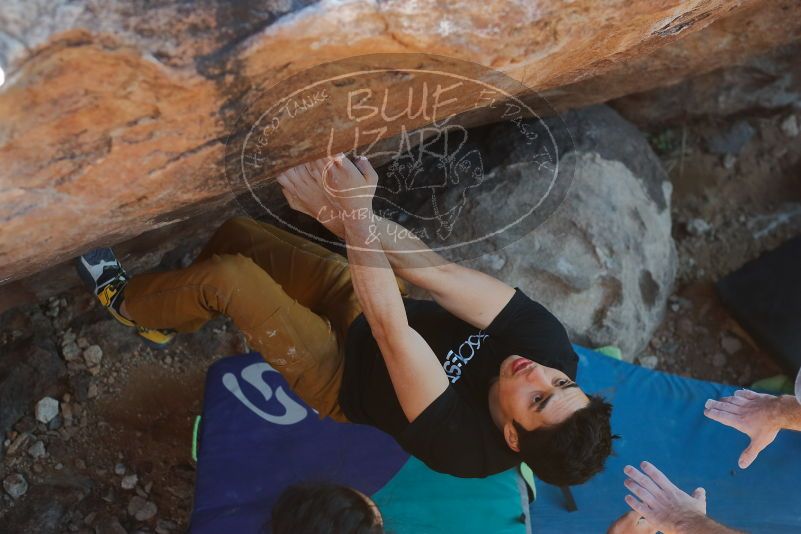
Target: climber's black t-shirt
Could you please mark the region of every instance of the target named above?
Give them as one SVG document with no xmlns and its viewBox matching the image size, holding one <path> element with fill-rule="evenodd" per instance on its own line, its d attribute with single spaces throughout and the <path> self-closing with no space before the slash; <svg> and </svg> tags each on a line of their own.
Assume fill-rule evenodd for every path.
<svg viewBox="0 0 801 534">
<path fill-rule="evenodd" d="M 510 355 L 516 354 L 560 370 L 575 380 L 577 359 L 563 326 L 549 311 L 516 288 L 512 298 L 486 329 L 482 331 L 459 319 L 432 301 L 404 299 L 409 324 L 427 341 L 442 364 L 450 382 L 446 390 L 425 409 L 412 423 L 408 422 L 395 393 L 384 361 L 363 314 L 353 321 L 347 334 L 344 375 L 339 398 L 343 411 L 350 421 L 374 426 L 392 435 L 404 449 L 437 471 L 461 477 L 485 477 L 508 469 L 519 463 L 517 456 L 506 444 L 501 433 L 489 414 L 488 389 L 498 375 L 501 362 Z"/>
</svg>

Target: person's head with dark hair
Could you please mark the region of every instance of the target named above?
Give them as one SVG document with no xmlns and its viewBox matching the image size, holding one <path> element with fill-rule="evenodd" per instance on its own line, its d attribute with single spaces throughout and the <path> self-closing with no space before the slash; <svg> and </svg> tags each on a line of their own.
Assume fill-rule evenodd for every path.
<svg viewBox="0 0 801 534">
<path fill-rule="evenodd" d="M 279 497 L 272 509 L 272 514 L 269 531 L 275 534 L 383 534 L 383 520 L 377 507 L 371 499 L 357 490 L 340 485 L 320 483 L 289 486 Z"/>
<path fill-rule="evenodd" d="M 562 486 L 580 484 L 602 470 L 606 459 L 611 454 L 613 438 L 610 423 L 612 406 L 600 397 L 586 395 L 570 377 L 560 369 L 547 366 L 514 354 L 502 362 L 498 379 L 490 388 L 490 409 L 493 419 L 502 432 L 507 445 L 522 458 L 542 481 Z"/>
<path fill-rule="evenodd" d="M 518 423 L 514 422 L 518 438 L 518 446 L 521 458 L 543 482 L 561 486 L 581 484 L 602 470 L 606 459 L 612 453 L 612 442 L 615 437 L 611 434 L 610 419 L 612 406 L 600 397 L 593 395 L 589 397 L 589 404 L 575 412 L 561 423 L 528 431 Z"/>
</svg>

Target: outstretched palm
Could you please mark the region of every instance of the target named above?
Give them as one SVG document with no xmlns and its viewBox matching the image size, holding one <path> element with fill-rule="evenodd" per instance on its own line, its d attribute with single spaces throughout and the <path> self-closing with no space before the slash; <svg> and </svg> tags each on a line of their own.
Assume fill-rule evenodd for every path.
<svg viewBox="0 0 801 534">
<path fill-rule="evenodd" d="M 773 442 L 781 428 L 779 420 L 779 398 L 772 395 L 758 393 L 748 390 L 737 390 L 733 396 L 721 398 L 718 402 L 711 399 L 706 402 L 704 414 L 709 418 L 718 422 L 736 429 L 748 435 L 751 440 L 749 445 L 741 455 L 738 463 L 741 469 L 747 468 L 756 458 L 760 452 Z"/>
<path fill-rule="evenodd" d="M 645 518 L 653 528 L 666 534 L 673 534 L 686 531 L 685 526 L 706 517 L 706 494 L 704 488 L 698 488 L 690 495 L 686 493 L 676 486 L 658 469 L 648 462 L 642 462 L 640 466 L 643 472 L 631 466 L 626 466 L 624 473 L 629 477 L 624 483 L 625 487 L 634 495 L 625 496 L 625 502 L 638 514 Z"/>
</svg>

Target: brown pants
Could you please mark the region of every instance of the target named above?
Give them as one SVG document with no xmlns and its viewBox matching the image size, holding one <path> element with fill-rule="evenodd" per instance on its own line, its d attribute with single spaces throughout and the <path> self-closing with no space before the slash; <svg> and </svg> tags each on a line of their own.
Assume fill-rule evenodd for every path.
<svg viewBox="0 0 801 534">
<path fill-rule="evenodd" d="M 174 329 L 180 332 L 196 331 L 217 314 L 226 314 L 245 335 L 251 347 L 260 352 L 266 361 L 282 375 L 296 394 L 321 414 L 342 422 L 346 420 L 338 401 L 344 363 L 344 339 L 349 325 L 362 311 L 353 289 L 349 267 L 345 258 L 303 238 L 249 218 L 237 217 L 226 222 L 217 230 L 193 264 L 184 269 L 168 272 L 137 275 L 128 282 L 124 295 L 127 312 L 137 324 L 149 328 Z M 400 290 L 405 293 L 403 283 L 399 280 Z"/>
</svg>

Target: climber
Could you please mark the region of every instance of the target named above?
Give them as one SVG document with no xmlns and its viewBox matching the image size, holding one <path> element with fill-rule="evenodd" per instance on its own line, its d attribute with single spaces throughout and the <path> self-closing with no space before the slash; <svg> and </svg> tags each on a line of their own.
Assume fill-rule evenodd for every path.
<svg viewBox="0 0 801 534">
<path fill-rule="evenodd" d="M 522 292 L 486 274 L 447 262 L 416 239 L 397 240 L 401 227 L 372 213 L 372 199 L 378 175 L 364 157 L 355 164 L 342 155 L 301 165 L 283 173 L 278 179 L 292 208 L 311 214 L 333 209 L 345 213 L 368 213 L 367 217 L 332 217 L 325 226 L 346 240 L 348 259 L 298 236 L 252 219 L 237 216 L 221 225 L 192 265 L 176 271 L 136 275 L 129 279 L 110 249 L 99 249 L 78 259 L 78 271 L 114 317 L 165 344 L 173 333 L 195 331 L 216 314 L 227 314 L 272 367 L 281 373 L 295 393 L 323 417 L 372 425 L 394 436 L 402 447 L 435 470 L 461 477 L 486 477 L 526 461 L 541 480 L 560 485 L 580 484 L 601 470 L 611 450 L 610 405 L 599 396 L 588 396 L 576 385 L 577 357 L 559 320 Z M 402 298 L 407 281 L 431 293 L 434 302 Z M 359 194 L 332 193 L 331 182 L 337 191 L 354 191 Z"/>
</svg>

